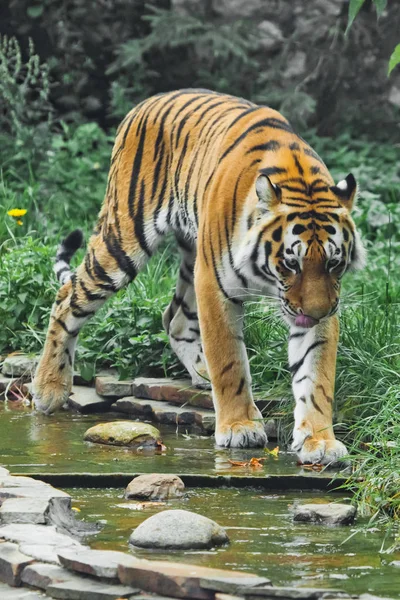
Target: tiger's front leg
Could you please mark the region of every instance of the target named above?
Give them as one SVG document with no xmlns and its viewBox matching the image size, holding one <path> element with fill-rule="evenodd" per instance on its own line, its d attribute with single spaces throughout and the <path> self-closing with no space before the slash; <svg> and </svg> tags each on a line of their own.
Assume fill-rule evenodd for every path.
<svg viewBox="0 0 400 600">
<path fill-rule="evenodd" d="M 217 445 L 225 447 L 264 447 L 267 442 L 262 416 L 255 404 L 252 396 L 250 371 L 242 333 L 243 310 L 241 303 L 235 302 L 226 297 L 212 265 L 207 265 L 201 258 L 196 262 L 195 279 L 195 287 L 198 306 L 200 327 L 204 352 L 212 387 L 213 398 L 216 415 L 216 428 L 215 435 Z"/>
<path fill-rule="evenodd" d="M 336 359 L 339 330 L 338 316 L 334 316 L 325 321 L 310 329 L 306 330 L 296 327 L 292 327 L 289 339 L 289 365 L 292 376 L 292 386 L 296 403 L 294 412 L 295 420 L 292 449 L 297 452 L 301 463 L 335 464 L 347 454 L 346 446 L 335 438 L 332 420 Z"/>
</svg>

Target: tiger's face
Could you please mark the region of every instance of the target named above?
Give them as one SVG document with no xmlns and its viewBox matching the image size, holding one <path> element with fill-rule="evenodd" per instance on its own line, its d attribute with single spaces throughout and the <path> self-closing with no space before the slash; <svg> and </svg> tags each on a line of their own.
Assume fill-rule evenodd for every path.
<svg viewBox="0 0 400 600">
<path fill-rule="evenodd" d="M 267 211 L 259 232 L 259 250 L 256 257 L 256 270 L 270 280 L 278 290 L 283 317 L 291 325 L 308 328 L 333 315 L 338 310 L 341 279 L 346 271 L 360 268 L 364 261 L 364 250 L 350 214 L 356 191 L 356 184 L 354 176 L 350 175 L 336 186 L 324 186 L 316 198 L 293 201 L 284 190 L 273 184 L 265 176 L 260 176 L 257 181 L 257 193 L 260 202 L 267 205 Z"/>
</svg>

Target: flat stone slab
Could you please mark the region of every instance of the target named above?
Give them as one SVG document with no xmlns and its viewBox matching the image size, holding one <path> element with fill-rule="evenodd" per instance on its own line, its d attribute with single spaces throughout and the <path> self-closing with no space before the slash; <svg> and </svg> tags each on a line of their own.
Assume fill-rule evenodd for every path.
<svg viewBox="0 0 400 600">
<path fill-rule="evenodd" d="M 10 488 L 15 487 L 36 487 L 47 488 L 51 487 L 50 485 L 41 481 L 28 476 L 14 476 L 7 474 L 0 474 L 0 489 L 4 487 Z M 59 492 L 66 495 L 68 495 L 63 492 Z"/>
<path fill-rule="evenodd" d="M 68 400 L 68 405 L 82 413 L 88 413 L 108 411 L 113 401 L 113 399 L 103 397 L 98 395 L 95 389 L 84 386 L 73 386 L 71 394 Z"/>
<path fill-rule="evenodd" d="M 0 544 L 0 581 L 12 586 L 19 586 L 21 583 L 21 573 L 26 566 L 33 562 L 32 558 L 20 552 L 17 544 L 6 542 Z"/>
<path fill-rule="evenodd" d="M 2 467 L 0 467 L 0 478 L 6 477 L 9 476 L 9 472 L 6 468 Z"/>
<path fill-rule="evenodd" d="M 179 404 L 187 404 L 213 410 L 213 405 L 212 396 L 210 391 L 193 388 L 190 380 L 177 380 L 166 378 L 135 378 L 132 383 L 132 395 L 139 398 L 149 399 L 169 402 Z"/>
<path fill-rule="evenodd" d="M 132 380 L 126 381 L 119 381 L 116 377 L 110 376 L 97 376 L 95 380 L 95 385 L 96 391 L 99 395 L 113 399 L 132 395 L 132 387 L 133 383 Z"/>
<path fill-rule="evenodd" d="M 332 600 L 338 600 L 341 598 L 350 598 L 349 594 L 337 589 L 319 588 L 287 587 L 261 586 L 250 589 L 248 588 L 238 588 L 238 593 L 247 600 L 258 600 L 261 598 L 268 598 L 272 600 L 276 598 L 283 600 L 316 600 L 325 598 L 329 598 Z"/>
<path fill-rule="evenodd" d="M 0 487 L 0 500 L 4 500 L 8 498 L 26 498 L 47 500 L 56 499 L 70 499 L 69 495 L 49 485 L 47 486 L 33 486 L 25 487 L 21 486 L 7 487 Z"/>
<path fill-rule="evenodd" d="M 24 376 L 27 381 L 31 379 L 36 368 L 38 361 L 38 357 L 34 356 L 30 356 L 25 354 L 15 354 L 7 356 L 4 360 L 2 370 L 2 375 L 10 377 L 19 377 Z"/>
<path fill-rule="evenodd" d="M 187 427 L 194 427 L 206 433 L 213 433 L 215 429 L 215 415 L 214 411 L 190 406 L 178 406 L 165 401 L 147 400 L 141 399 L 131 396 L 117 400 L 113 408 L 120 412 L 140 418 L 145 418 L 157 423 L 180 425 Z"/>
<path fill-rule="evenodd" d="M 125 491 L 125 498 L 129 499 L 133 499 L 157 501 L 164 501 L 169 499 L 183 497 L 185 486 L 181 478 L 173 474 L 155 474 L 145 474 L 135 477 L 128 485 Z"/>
<path fill-rule="evenodd" d="M 140 589 L 165 596 L 172 596 L 176 598 L 192 598 L 198 600 L 213 600 L 215 592 L 234 593 L 240 586 L 240 589 L 269 584 L 269 580 L 249 573 L 230 571 L 177 563 L 156 561 L 139 560 L 132 557 L 126 556 L 120 564 L 118 570 L 119 577 L 121 582 L 128 585 L 137 585 Z"/>
<path fill-rule="evenodd" d="M 140 591 L 136 588 L 130 587 L 117 584 L 113 584 L 86 578 L 71 574 L 69 574 L 68 580 L 57 583 L 50 583 L 46 589 L 46 594 L 53 598 L 69 600 L 117 600 L 123 598 L 129 598 Z"/>
<path fill-rule="evenodd" d="M 58 555 L 57 552 L 61 549 L 55 544 L 27 543 L 20 543 L 19 546 L 20 551 L 38 561 L 52 564 L 59 565 Z"/>
<path fill-rule="evenodd" d="M 356 514 L 356 508 L 352 505 L 340 503 L 315 504 L 309 503 L 311 504 L 301 504 L 293 508 L 293 517 L 294 521 L 303 522 L 319 523 L 329 525 L 343 525 L 352 523 L 354 521 Z"/>
<path fill-rule="evenodd" d="M 25 524 L 9 524 L 0 527 L 0 538 L 17 543 L 24 544 L 35 544 L 39 543 L 52 546 L 56 546 L 61 549 L 61 548 L 73 546 L 74 547 L 82 547 L 81 544 L 72 538 L 64 534 L 57 532 L 55 527 L 47 525 Z"/>
<path fill-rule="evenodd" d="M 0 583 L 0 598 L 3 600 L 44 600 L 47 598 L 41 593 L 36 591 L 20 588 L 12 588 L 5 584 Z"/>
<path fill-rule="evenodd" d="M 100 578 L 113 579 L 118 579 L 118 564 L 126 556 L 123 552 L 100 550 L 84 549 L 80 550 L 72 549 L 65 549 L 58 554 L 59 563 L 70 570 Z"/>
<path fill-rule="evenodd" d="M 213 520 L 193 512 L 185 510 L 165 510 L 149 517 L 138 526 L 131 535 L 129 541 L 132 545 L 144 548 L 177 549 L 204 549 L 229 543 L 229 538 L 225 530 Z"/>
<path fill-rule="evenodd" d="M 45 590 L 51 584 L 59 583 L 67 580 L 70 576 L 68 572 L 60 566 L 51 564 L 41 563 L 34 563 L 24 568 L 21 577 L 21 581 L 27 585 Z"/>
<path fill-rule="evenodd" d="M 49 508 L 49 502 L 47 499 L 39 498 L 11 498 L 4 500 L 0 508 L 0 521 L 2 524 L 13 523 L 23 523 L 46 524 L 46 514 Z"/>
</svg>

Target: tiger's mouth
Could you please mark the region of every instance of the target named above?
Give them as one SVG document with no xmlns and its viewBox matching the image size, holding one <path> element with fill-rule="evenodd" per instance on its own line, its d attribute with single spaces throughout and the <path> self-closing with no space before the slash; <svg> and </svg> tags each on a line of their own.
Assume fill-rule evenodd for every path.
<svg viewBox="0 0 400 600">
<path fill-rule="evenodd" d="M 299 327 L 307 328 L 311 328 L 318 324 L 319 320 L 312 317 L 308 315 L 303 314 L 299 314 L 295 319 L 295 325 Z"/>
</svg>

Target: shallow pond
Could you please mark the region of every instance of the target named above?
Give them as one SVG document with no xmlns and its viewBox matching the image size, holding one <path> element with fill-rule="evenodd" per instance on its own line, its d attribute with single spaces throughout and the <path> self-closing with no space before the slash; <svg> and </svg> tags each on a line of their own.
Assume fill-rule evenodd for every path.
<svg viewBox="0 0 400 600">
<path fill-rule="evenodd" d="M 185 508 L 208 516 L 227 528 L 231 541 L 229 546 L 210 552 L 160 553 L 137 551 L 141 556 L 182 561 L 211 566 L 247 570 L 268 576 L 277 585 L 319 586 L 340 588 L 352 593 L 371 592 L 400 599 L 400 570 L 382 563 L 379 554 L 384 534 L 377 529 L 370 529 L 366 535 L 359 533 L 350 538 L 355 529 L 347 527 L 334 528 L 293 524 L 289 507 L 295 502 L 338 500 L 340 495 L 324 496 L 322 492 L 273 494 L 266 489 L 188 489 L 188 498 L 142 509 L 134 502 L 123 501 L 123 489 L 74 489 L 69 490 L 82 518 L 103 521 L 105 525 L 99 534 L 87 541 L 92 547 L 128 550 L 128 539 L 132 530 L 147 517 L 165 508 Z M 166 426 L 161 427 L 162 438 L 167 448 L 165 452 L 157 454 L 153 452 L 139 453 L 121 448 L 83 442 L 83 432 L 96 423 L 124 418 L 118 413 L 83 415 L 66 411 L 52 417 L 46 417 L 16 403 L 0 403 L 0 463 L 15 473 L 122 473 L 169 472 L 180 474 L 229 475 L 252 476 L 255 485 L 267 482 L 266 475 L 306 475 L 314 477 L 313 482 L 329 474 L 305 471 L 297 465 L 294 454 L 280 453 L 278 458 L 268 457 L 262 469 L 232 466 L 228 460 L 241 461 L 264 455 L 262 450 L 226 450 L 216 449 L 212 438 L 187 435 L 184 430 Z M 386 558 L 387 563 L 400 557 L 392 555 Z"/>
<path fill-rule="evenodd" d="M 104 529 L 88 543 L 94 548 L 127 551 L 129 535 L 143 520 L 165 508 L 184 508 L 210 517 L 226 528 L 231 541 L 229 545 L 213 551 L 169 551 L 165 553 L 130 548 L 130 552 L 144 558 L 187 562 L 200 565 L 249 571 L 268 577 L 277 585 L 291 585 L 311 587 L 330 587 L 356 594 L 368 592 L 400 599 L 400 569 L 381 563 L 379 552 L 382 541 L 382 533 L 376 529 L 370 529 L 367 534 L 357 533 L 352 537 L 354 527 L 331 527 L 293 523 L 289 508 L 296 502 L 332 501 L 339 496 L 327 496 L 305 493 L 271 495 L 252 489 L 189 489 L 187 499 L 170 501 L 162 505 L 152 506 L 140 510 L 141 504 L 135 501 L 123 500 L 123 491 L 115 489 L 93 490 L 75 488 L 67 491 L 74 497 L 73 505 L 80 510 L 79 516 L 91 521 L 103 521 Z M 387 563 L 397 558 L 390 554 Z"/>
</svg>

